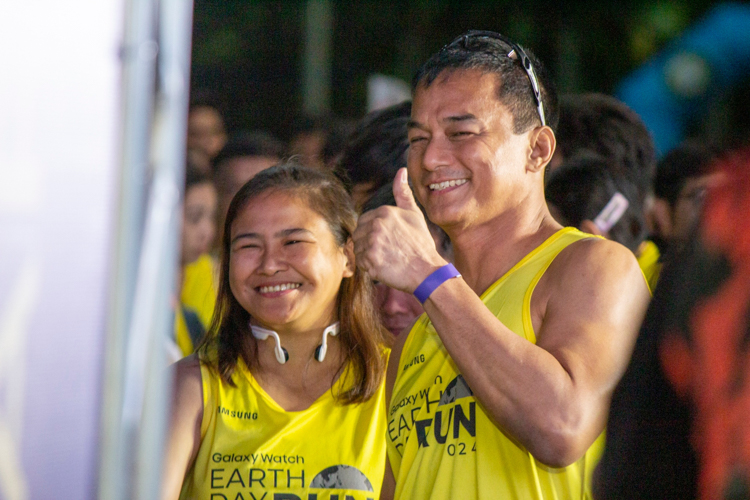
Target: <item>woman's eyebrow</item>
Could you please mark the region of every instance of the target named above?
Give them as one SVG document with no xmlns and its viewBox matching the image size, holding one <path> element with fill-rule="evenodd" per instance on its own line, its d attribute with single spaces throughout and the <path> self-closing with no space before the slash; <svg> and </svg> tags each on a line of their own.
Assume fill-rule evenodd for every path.
<svg viewBox="0 0 750 500">
<path fill-rule="evenodd" d="M 259 239 L 260 237 L 261 236 L 257 233 L 241 233 L 236 236 L 231 240 L 231 244 L 234 244 L 237 240 L 245 238 L 252 238 Z"/>
<path fill-rule="evenodd" d="M 273 235 L 278 238 L 288 237 L 292 235 L 299 234 L 305 234 L 310 235 L 314 234 L 309 230 L 304 228 L 290 228 L 279 231 Z M 260 233 L 249 232 L 247 233 L 241 233 L 237 235 L 231 240 L 231 244 L 234 244 L 237 240 L 242 239 L 261 239 Z"/>
<path fill-rule="evenodd" d="M 304 233 L 312 235 L 312 232 L 307 229 L 303 228 L 289 228 L 291 229 L 286 229 L 278 232 L 273 236 L 278 237 L 287 237 L 296 234 Z"/>
</svg>

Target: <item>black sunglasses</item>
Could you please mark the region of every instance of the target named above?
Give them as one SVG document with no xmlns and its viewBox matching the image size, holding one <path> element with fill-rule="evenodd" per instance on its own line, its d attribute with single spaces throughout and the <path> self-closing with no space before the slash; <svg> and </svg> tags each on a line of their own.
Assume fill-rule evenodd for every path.
<svg viewBox="0 0 750 500">
<path fill-rule="evenodd" d="M 520 46 L 501 34 L 491 31 L 475 30 L 471 30 L 455 39 L 440 50 L 442 51 L 456 44 L 460 44 L 465 49 L 471 50 L 471 39 L 478 38 L 486 38 L 495 39 L 503 42 L 508 45 L 511 49 L 506 55 L 508 58 L 520 61 L 523 68 L 529 79 L 538 113 L 542 126 L 546 125 L 545 114 L 538 82 L 531 60 Z"/>
</svg>

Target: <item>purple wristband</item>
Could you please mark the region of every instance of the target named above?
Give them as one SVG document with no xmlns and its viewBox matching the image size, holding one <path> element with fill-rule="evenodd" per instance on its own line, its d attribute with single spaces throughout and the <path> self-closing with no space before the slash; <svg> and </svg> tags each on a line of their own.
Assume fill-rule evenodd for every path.
<svg viewBox="0 0 750 500">
<path fill-rule="evenodd" d="M 413 293 L 420 303 L 424 304 L 431 294 L 442 284 L 449 279 L 462 276 L 453 265 L 450 263 L 433 272 L 415 289 Z"/>
</svg>

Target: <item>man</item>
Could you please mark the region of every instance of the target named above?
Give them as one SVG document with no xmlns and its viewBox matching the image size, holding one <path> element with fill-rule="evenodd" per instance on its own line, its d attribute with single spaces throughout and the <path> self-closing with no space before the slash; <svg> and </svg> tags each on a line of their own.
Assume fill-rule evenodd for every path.
<svg viewBox="0 0 750 500">
<path fill-rule="evenodd" d="M 639 185 L 643 197 L 651 193 L 656 166 L 656 152 L 651 134 L 639 116 L 624 103 L 612 96 L 596 93 L 564 95 L 560 101 L 560 121 L 556 132 L 558 147 L 550 163 L 550 169 L 554 170 L 564 162 L 583 152 L 593 152 L 610 161 L 613 169 L 629 177 Z"/>
<path fill-rule="evenodd" d="M 551 174 L 545 184 L 545 196 L 551 215 L 562 225 L 576 227 L 589 234 L 598 235 L 617 242 L 625 246 L 637 255 L 647 234 L 645 219 L 638 194 L 638 188 L 632 180 L 617 170 L 609 168 L 609 163 L 603 158 L 596 155 L 585 156 L 579 155 L 565 163 Z"/>
<path fill-rule="evenodd" d="M 357 210 L 383 186 L 392 182 L 397 171 L 406 165 L 406 154 L 409 144 L 407 138 L 407 124 L 410 118 L 412 102 L 408 101 L 397 105 L 371 112 L 362 119 L 346 142 L 336 166 L 337 175 L 346 181 L 347 187 L 352 195 Z"/>
<path fill-rule="evenodd" d="M 374 279 L 418 296 L 426 311 L 408 333 L 399 336 L 390 358 L 388 374 L 388 454 L 392 478 L 387 471 L 384 490 L 402 499 L 581 498 L 590 493 L 588 483 L 596 457 L 591 447 L 604 428 L 610 395 L 625 367 L 648 300 L 647 287 L 632 253 L 618 244 L 563 228 L 550 217 L 544 199 L 544 170 L 555 150 L 554 126 L 556 114 L 554 92 L 538 65 L 517 45 L 492 32 L 468 32 L 429 59 L 416 74 L 409 136 L 408 171 L 415 193 L 431 220 L 444 229 L 452 241 L 458 277 L 440 256 L 407 183 L 406 171 L 399 171 L 393 189 L 399 207 L 381 207 L 362 216 L 354 237 L 357 261 Z"/>
<path fill-rule="evenodd" d="M 218 194 L 219 231 L 223 231 L 223 223 L 231 200 L 243 185 L 261 171 L 278 163 L 282 158 L 284 151 L 284 144 L 268 133 L 263 131 L 242 131 L 234 134 L 216 156 L 213 162 L 213 175 Z"/>
<path fill-rule="evenodd" d="M 656 164 L 656 153 L 652 137 L 639 115 L 618 99 L 604 94 L 588 93 L 587 94 L 567 95 L 561 99 L 560 123 L 556 132 L 558 147 L 550 163 L 550 171 L 582 155 L 598 154 L 606 160 L 614 175 L 623 175 L 638 187 L 639 203 L 649 230 L 653 230 L 653 183 Z M 635 252 L 641 268 L 652 290 L 656 285 L 661 267 L 659 250 L 653 241 L 645 240 Z"/>
<path fill-rule="evenodd" d="M 715 180 L 709 188 L 703 209 L 687 239 L 669 250 L 669 261 L 643 324 L 629 365 L 613 396 L 607 430 L 607 444 L 596 474 L 595 488 L 597 500 L 720 498 L 750 498 L 750 421 L 747 417 L 750 388 L 748 374 L 750 325 L 747 313 L 750 306 L 750 148 L 721 155 L 711 166 Z"/>
<path fill-rule="evenodd" d="M 217 107 L 207 99 L 198 99 L 191 104 L 188 115 L 187 148 L 189 157 L 194 161 L 196 165 L 207 173 L 212 159 L 217 155 L 227 141 L 227 136 L 222 116 Z"/>
<path fill-rule="evenodd" d="M 654 236 L 663 254 L 670 246 L 680 245 L 687 241 L 700 216 L 705 195 L 709 187 L 716 183 L 722 174 L 713 171 L 713 164 L 717 157 L 717 150 L 703 143 L 695 141 L 686 141 L 671 151 L 658 163 L 654 189 L 655 199 L 653 208 Z"/>
</svg>

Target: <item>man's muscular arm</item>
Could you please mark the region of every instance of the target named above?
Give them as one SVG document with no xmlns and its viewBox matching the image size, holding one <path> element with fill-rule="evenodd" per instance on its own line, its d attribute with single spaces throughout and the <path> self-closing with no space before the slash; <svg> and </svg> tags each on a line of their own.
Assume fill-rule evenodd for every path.
<svg viewBox="0 0 750 500">
<path fill-rule="evenodd" d="M 562 252 L 547 272 L 534 293 L 548 297 L 542 306 L 544 311 L 536 346 L 512 332 L 493 315 L 462 280 L 450 280 L 437 289 L 424 306 L 444 344 L 487 413 L 501 427 L 512 435 L 540 461 L 552 466 L 565 466 L 579 459 L 604 428 L 611 394 L 627 364 L 639 325 L 648 302 L 648 291 L 636 261 L 628 250 L 614 243 L 600 240 L 587 240 L 576 243 Z"/>
<path fill-rule="evenodd" d="M 441 339 L 480 403 L 494 421 L 523 445 L 540 461 L 553 466 L 565 466 L 579 459 L 604 427 L 611 392 L 626 366 L 648 299 L 647 286 L 631 252 L 616 243 L 592 239 L 575 243 L 560 253 L 537 286 L 532 299 L 532 310 L 538 313 L 536 345 L 516 335 L 492 314 L 462 278 L 448 280 L 435 290 L 425 304 L 425 309 Z M 365 215 L 355 234 L 355 247 L 358 261 L 374 278 L 410 292 L 433 270 L 441 265 L 421 233 L 410 192 L 396 193 L 406 185 L 403 170 L 394 189 L 400 208 Z M 380 236 L 389 235 L 387 243 Z"/>
</svg>

